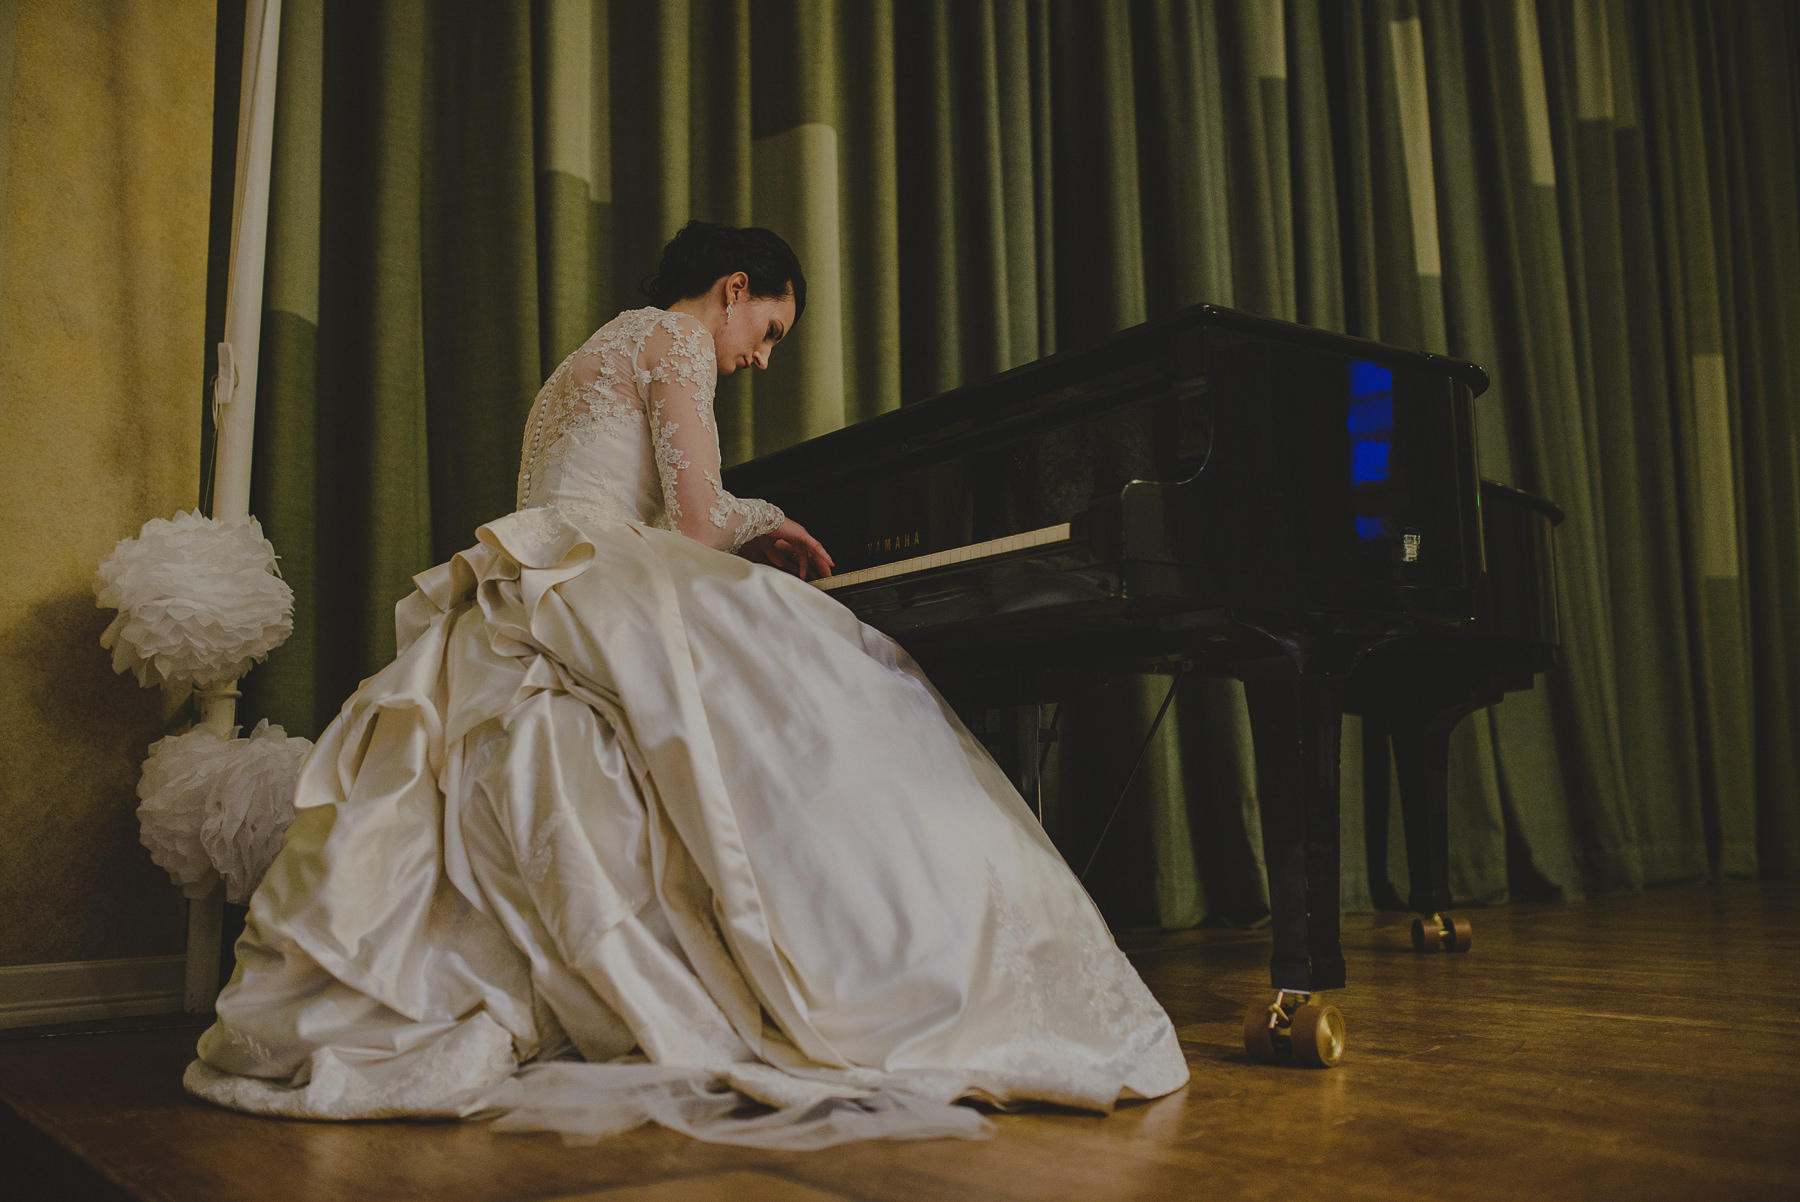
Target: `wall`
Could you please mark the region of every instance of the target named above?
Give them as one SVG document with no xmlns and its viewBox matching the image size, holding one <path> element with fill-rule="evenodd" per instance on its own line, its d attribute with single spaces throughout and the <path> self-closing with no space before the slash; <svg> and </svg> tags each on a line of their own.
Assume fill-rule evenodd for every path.
<svg viewBox="0 0 1800 1202">
<path fill-rule="evenodd" d="M 98 640 L 111 612 L 95 608 L 91 584 L 98 558 L 149 519 L 197 504 L 216 6 L 209 0 L 0 0 L 0 443 L 0 781 L 0 1012 L 17 999 L 30 966 L 61 962 L 137 961 L 179 978 L 186 914 L 176 891 L 137 841 L 134 787 L 147 744 L 166 731 L 165 698 L 113 673 Z M 142 991 L 144 974 L 102 964 L 82 979 L 121 981 Z"/>
</svg>

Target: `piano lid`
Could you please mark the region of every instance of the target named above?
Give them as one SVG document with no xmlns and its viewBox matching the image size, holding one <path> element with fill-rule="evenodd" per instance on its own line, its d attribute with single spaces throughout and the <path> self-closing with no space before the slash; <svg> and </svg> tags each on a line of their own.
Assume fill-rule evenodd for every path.
<svg viewBox="0 0 1800 1202">
<path fill-rule="evenodd" d="M 1399 369 L 1426 369 L 1463 384 L 1474 398 L 1489 387 L 1487 372 L 1473 363 L 1439 353 L 1416 351 L 1209 304 L 1200 304 L 1108 336 L 1099 342 L 1048 356 L 726 469 L 725 486 L 738 496 L 770 496 L 800 476 L 819 482 L 836 475 L 854 475 L 914 460 L 954 454 L 959 444 L 998 439 L 1067 422 L 1075 413 L 1098 404 L 1116 404 L 1120 394 L 1148 387 L 1167 377 L 1170 356 L 1180 357 L 1185 346 L 1197 353 L 1203 331 L 1211 328 Z"/>
</svg>

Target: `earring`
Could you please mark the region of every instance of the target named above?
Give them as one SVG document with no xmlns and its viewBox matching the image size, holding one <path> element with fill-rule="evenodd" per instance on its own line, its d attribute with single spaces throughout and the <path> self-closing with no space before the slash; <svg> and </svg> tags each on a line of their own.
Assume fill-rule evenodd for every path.
<svg viewBox="0 0 1800 1202">
<path fill-rule="evenodd" d="M 730 324 L 732 318 L 733 306 L 732 302 L 728 302 L 726 310 L 726 324 Z"/>
</svg>

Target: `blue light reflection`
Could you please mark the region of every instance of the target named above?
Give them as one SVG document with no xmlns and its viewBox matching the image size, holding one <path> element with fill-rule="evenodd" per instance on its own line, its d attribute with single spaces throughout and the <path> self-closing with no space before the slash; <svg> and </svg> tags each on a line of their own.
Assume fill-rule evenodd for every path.
<svg viewBox="0 0 1800 1202">
<path fill-rule="evenodd" d="M 1392 393 L 1392 371 L 1373 363 L 1356 361 L 1349 364 L 1350 378 L 1350 396 L 1363 397 Z"/>
<path fill-rule="evenodd" d="M 1385 479 L 1389 476 L 1390 443 L 1385 440 L 1363 440 L 1352 443 L 1352 475 L 1354 483 L 1361 485 Z"/>
<path fill-rule="evenodd" d="M 1391 437 L 1393 430 L 1393 373 L 1376 363 L 1355 361 L 1348 364 L 1349 382 L 1346 426 L 1351 438 L 1350 468 L 1353 486 L 1365 486 L 1389 479 L 1391 472 Z M 1370 541 L 1393 537 L 1388 523 L 1380 517 L 1360 515 L 1355 518 L 1359 540 Z"/>
</svg>

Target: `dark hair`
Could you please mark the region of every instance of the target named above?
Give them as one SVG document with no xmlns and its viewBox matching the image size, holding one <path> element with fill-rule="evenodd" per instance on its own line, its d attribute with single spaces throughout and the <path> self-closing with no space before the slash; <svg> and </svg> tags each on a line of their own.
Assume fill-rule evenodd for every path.
<svg viewBox="0 0 1800 1202">
<path fill-rule="evenodd" d="M 718 279 L 742 270 L 749 279 L 749 295 L 758 298 L 781 298 L 793 292 L 796 323 L 806 304 L 806 284 L 799 260 L 787 243 L 772 231 L 758 227 L 728 227 L 691 219 L 665 247 L 656 273 L 643 281 L 641 289 L 657 307 L 666 308 L 681 299 L 705 294 Z"/>
</svg>

